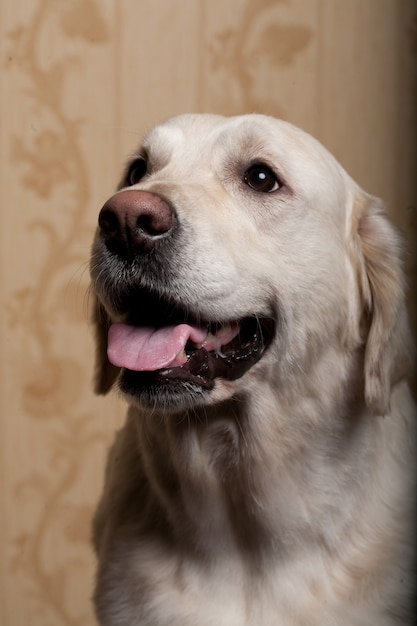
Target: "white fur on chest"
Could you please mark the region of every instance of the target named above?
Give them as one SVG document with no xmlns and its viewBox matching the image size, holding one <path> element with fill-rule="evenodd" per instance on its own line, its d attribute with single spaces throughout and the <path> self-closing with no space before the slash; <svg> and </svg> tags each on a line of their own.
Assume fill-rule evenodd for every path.
<svg viewBox="0 0 417 626">
<path fill-rule="evenodd" d="M 312 559 L 311 554 L 295 563 L 285 563 L 268 569 L 261 575 L 252 572 L 237 556 L 229 555 L 215 563 L 204 567 L 188 558 L 169 553 L 165 546 L 157 546 L 147 541 L 140 545 L 121 548 L 120 559 L 114 558 L 108 572 L 108 583 L 103 608 L 103 626 L 205 626 L 369 626 L 373 624 L 392 626 L 392 618 L 385 614 L 383 609 L 384 597 L 365 593 L 362 598 L 337 597 L 332 574 L 318 553 Z"/>
</svg>

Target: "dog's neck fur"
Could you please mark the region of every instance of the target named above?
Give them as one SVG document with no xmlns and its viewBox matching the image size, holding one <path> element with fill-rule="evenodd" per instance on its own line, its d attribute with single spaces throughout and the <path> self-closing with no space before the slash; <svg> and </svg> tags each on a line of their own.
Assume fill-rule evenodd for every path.
<svg viewBox="0 0 417 626">
<path fill-rule="evenodd" d="M 331 385 L 321 403 L 296 401 L 284 391 L 274 390 L 259 376 L 245 395 L 223 403 L 177 414 L 168 414 L 131 407 L 125 427 L 119 432 L 110 455 L 105 491 L 95 519 L 95 538 L 97 551 L 104 559 L 108 550 L 113 551 L 115 541 L 134 554 L 140 564 L 143 549 L 148 560 L 153 551 L 178 567 L 183 563 L 199 563 L 197 570 L 211 576 L 218 568 L 223 572 L 229 562 L 234 564 L 236 575 L 275 594 L 278 590 L 267 581 L 298 578 L 314 580 L 317 568 L 325 581 L 333 577 L 332 585 L 339 585 L 354 598 L 358 589 L 370 587 L 384 573 L 387 594 L 391 593 L 390 581 L 392 562 L 406 566 L 410 559 L 406 520 L 413 520 L 413 507 L 399 518 L 398 514 L 410 490 L 395 458 L 407 450 L 405 429 L 397 429 L 393 419 L 372 416 L 363 400 L 363 381 L 356 375 L 347 382 L 360 400 L 329 414 Z M 392 480 L 398 488 L 388 507 L 384 499 L 385 486 Z M 400 382 L 398 398 L 405 394 L 404 384 Z M 306 431 L 301 443 L 298 435 L 302 426 Z M 396 420 L 401 415 L 401 406 L 395 406 Z M 270 407 L 261 415 L 259 411 L 261 397 L 263 407 Z M 312 388 L 297 397 L 306 399 Z M 397 403 L 395 389 L 392 403 Z M 366 566 L 358 569 L 358 561 Z M 404 585 L 404 595 L 410 592 Z"/>
<path fill-rule="evenodd" d="M 216 559 L 217 554 L 223 558 L 228 550 L 246 552 L 256 561 L 265 554 L 303 548 L 301 538 L 316 542 L 321 540 L 323 525 L 330 523 L 339 537 L 343 530 L 338 512 L 348 506 L 343 487 L 348 483 L 352 509 L 363 504 L 366 489 L 363 483 L 366 467 L 353 467 L 343 462 L 348 448 L 355 439 L 355 445 L 369 446 L 369 450 L 360 459 L 374 457 L 375 432 L 379 427 L 361 403 L 351 409 L 351 415 L 311 416 L 311 427 L 305 438 L 304 450 L 295 452 L 291 434 L 291 423 L 298 429 L 297 422 L 306 417 L 300 413 L 285 414 L 283 405 L 281 415 L 277 409 L 277 395 L 270 399 L 271 415 L 263 415 L 256 425 L 247 416 L 258 414 L 248 404 L 249 398 L 227 401 L 219 408 L 206 407 L 178 415 L 162 415 L 131 408 L 126 437 L 132 437 L 128 447 L 134 445 L 138 475 L 136 481 L 129 479 L 132 490 L 140 490 L 140 495 L 126 494 L 133 515 L 143 520 L 143 533 L 157 533 L 166 541 L 193 548 L 200 558 Z M 325 453 L 328 474 L 323 491 L 323 457 Z M 312 500 L 306 499 L 305 488 L 297 492 L 298 484 L 307 485 Z M 258 380 L 258 394 L 267 393 Z M 256 402 L 256 394 L 252 389 L 250 402 Z M 121 508 L 126 516 L 126 499 Z M 270 445 L 271 439 L 276 439 L 275 446 Z M 280 438 L 280 421 L 283 426 Z"/>
</svg>

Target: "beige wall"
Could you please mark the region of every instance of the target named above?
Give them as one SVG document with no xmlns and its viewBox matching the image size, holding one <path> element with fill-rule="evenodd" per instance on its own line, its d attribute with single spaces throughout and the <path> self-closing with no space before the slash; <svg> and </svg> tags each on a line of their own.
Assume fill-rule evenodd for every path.
<svg viewBox="0 0 417 626">
<path fill-rule="evenodd" d="M 1 126 L 0 303 L 0 625 L 5 626 L 86 626 L 94 623 L 90 606 L 94 562 L 89 543 L 90 518 L 100 489 L 106 447 L 121 420 L 121 408 L 116 399 L 95 399 L 90 388 L 93 344 L 86 316 L 89 248 L 98 210 L 116 184 L 122 163 L 144 131 L 157 121 L 181 111 L 215 111 L 229 114 L 256 110 L 280 116 L 304 127 L 326 144 L 364 188 L 385 198 L 393 218 L 411 239 L 406 269 L 411 282 L 417 271 L 412 252 L 417 229 L 415 99 L 416 94 L 417 14 L 412 0 L 0 0 L 1 62 L 0 122 Z"/>
</svg>

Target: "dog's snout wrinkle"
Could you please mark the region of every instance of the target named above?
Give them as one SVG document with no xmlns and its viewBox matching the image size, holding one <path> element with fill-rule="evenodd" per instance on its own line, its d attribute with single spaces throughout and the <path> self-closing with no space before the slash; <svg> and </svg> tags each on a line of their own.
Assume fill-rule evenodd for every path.
<svg viewBox="0 0 417 626">
<path fill-rule="evenodd" d="M 98 221 L 101 232 L 109 249 L 123 256 L 150 252 L 154 248 L 155 242 L 172 234 L 175 218 L 175 212 L 171 204 L 159 195 L 145 191 L 137 190 L 125 190 L 114 195 L 105 203 L 100 212 Z"/>
</svg>

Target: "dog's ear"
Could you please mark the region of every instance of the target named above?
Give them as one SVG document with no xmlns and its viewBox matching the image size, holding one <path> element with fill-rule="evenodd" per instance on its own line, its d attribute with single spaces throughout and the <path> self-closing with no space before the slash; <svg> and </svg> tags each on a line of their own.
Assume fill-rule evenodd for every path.
<svg viewBox="0 0 417 626">
<path fill-rule="evenodd" d="M 107 337 L 110 324 L 110 320 L 105 309 L 96 296 L 94 296 L 93 310 L 92 313 L 95 332 L 96 348 L 96 361 L 95 368 L 94 389 L 97 394 L 104 395 L 109 391 L 116 379 L 120 370 L 109 362 L 107 355 Z"/>
<path fill-rule="evenodd" d="M 355 236 L 359 243 L 361 259 L 360 284 L 368 322 L 364 361 L 365 389 L 365 401 L 375 415 L 387 415 L 390 408 L 390 399 L 392 386 L 408 374 L 411 363 L 411 348 L 412 342 L 409 327 L 405 299 L 405 284 L 401 259 L 403 248 L 402 238 L 387 219 L 383 205 L 378 199 L 362 193 L 356 203 L 354 216 Z"/>
</svg>

